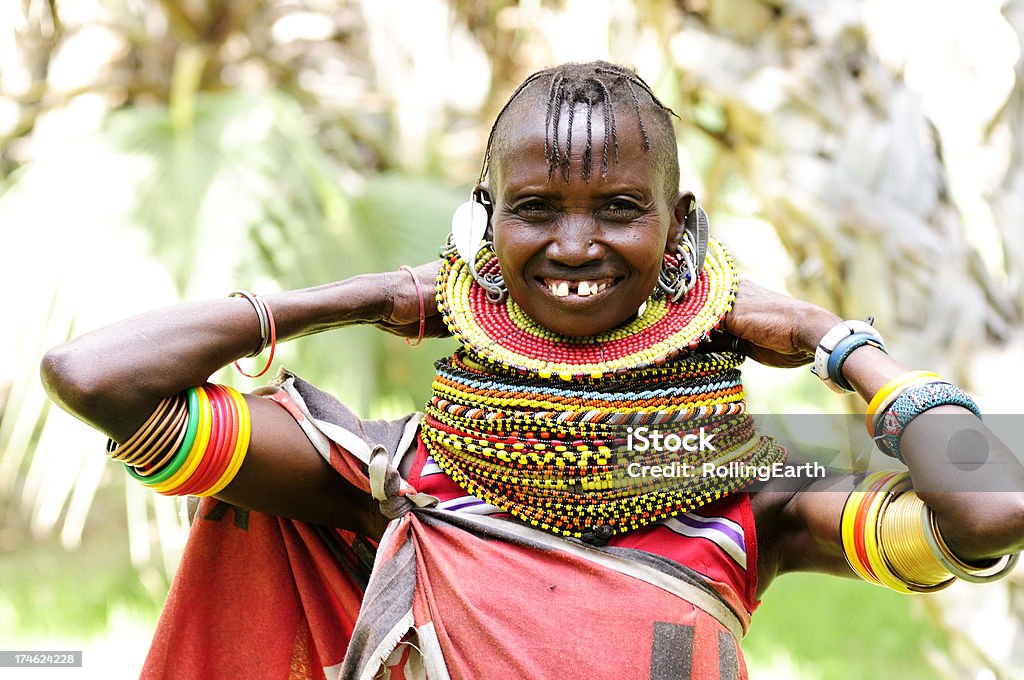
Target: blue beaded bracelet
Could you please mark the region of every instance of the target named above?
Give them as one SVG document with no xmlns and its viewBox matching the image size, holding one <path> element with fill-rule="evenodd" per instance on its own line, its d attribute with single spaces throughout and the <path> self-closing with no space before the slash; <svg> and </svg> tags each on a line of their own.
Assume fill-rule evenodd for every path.
<svg viewBox="0 0 1024 680">
<path fill-rule="evenodd" d="M 873 335 L 863 332 L 857 332 L 849 335 L 838 342 L 829 355 L 827 366 L 827 373 L 829 378 L 833 383 L 847 392 L 852 392 L 853 388 L 842 374 L 842 366 L 853 351 L 865 345 L 873 346 L 885 353 L 885 346 Z"/>
<path fill-rule="evenodd" d="M 953 384 L 939 381 L 928 383 L 909 389 L 893 401 L 876 424 L 874 439 L 879 449 L 884 453 L 905 463 L 900 451 L 900 440 L 907 425 L 920 414 L 932 408 L 942 405 L 956 405 L 968 409 L 981 419 L 981 412 L 977 405 L 965 391 Z"/>
</svg>

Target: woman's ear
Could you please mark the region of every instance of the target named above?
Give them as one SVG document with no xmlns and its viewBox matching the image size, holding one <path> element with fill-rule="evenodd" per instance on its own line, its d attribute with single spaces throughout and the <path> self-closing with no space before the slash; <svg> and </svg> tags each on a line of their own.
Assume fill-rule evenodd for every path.
<svg viewBox="0 0 1024 680">
<path fill-rule="evenodd" d="M 692 193 L 688 192 L 682 195 L 677 205 L 677 211 L 685 205 L 683 228 L 683 242 L 692 254 L 695 267 L 698 272 L 702 270 L 710 239 L 710 227 L 707 215 L 696 198 Z"/>
<path fill-rule="evenodd" d="M 493 241 L 492 219 L 494 207 L 490 187 L 484 183 L 478 183 L 472 192 L 473 200 L 484 206 L 487 216 L 487 226 L 485 239 Z"/>
<path fill-rule="evenodd" d="M 670 224 L 666 244 L 666 252 L 670 253 L 674 253 L 677 246 L 682 242 L 687 223 L 687 216 L 691 207 L 696 201 L 694 194 L 691 192 L 680 192 L 677 196 L 672 210 Z"/>
</svg>

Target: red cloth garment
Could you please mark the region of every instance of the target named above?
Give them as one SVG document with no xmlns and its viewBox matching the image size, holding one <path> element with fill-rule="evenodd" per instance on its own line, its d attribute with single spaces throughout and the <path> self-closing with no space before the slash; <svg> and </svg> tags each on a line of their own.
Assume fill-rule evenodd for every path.
<svg viewBox="0 0 1024 680">
<path fill-rule="evenodd" d="M 587 547 L 506 520 L 468 515 L 450 515 L 430 509 L 406 514 L 384 542 L 414 547 L 416 578 L 412 599 L 414 639 L 408 639 L 407 621 L 396 622 L 397 629 L 426 656 L 441 655 L 446 674 L 426 677 L 479 678 L 692 678 L 747 677 L 735 635 L 741 635 L 750 621 L 730 588 L 707 582 L 679 565 L 638 550 Z M 689 602 L 698 591 L 718 607 L 719 615 L 734 620 L 735 634 L 712 615 Z M 343 677 L 374 677 L 350 654 Z M 377 658 L 391 651 L 384 645 Z M 377 566 L 386 574 L 388 565 Z"/>
<path fill-rule="evenodd" d="M 757 570 L 747 566 L 757 564 L 757 541 L 749 493 L 738 493 L 701 507 L 698 511 L 686 512 L 627 533 L 613 536 L 608 542 L 609 546 L 643 550 L 688 566 L 709 579 L 729 586 L 740 598 L 748 613 L 752 613 L 760 603 L 756 600 Z M 453 512 L 511 518 L 508 513 L 466 492 L 434 462 L 425 446 L 419 445 L 409 476 L 409 483 L 419 491 L 439 498 L 438 508 Z"/>
<path fill-rule="evenodd" d="M 369 570 L 351 546 L 360 542 L 354 535 L 238 508 L 207 497 L 199 506 L 184 553 L 162 613 L 141 678 L 322 678 L 329 667 L 336 678 L 354 627 Z"/>
<path fill-rule="evenodd" d="M 662 525 L 646 534 L 598 548 L 556 536 L 498 516 L 446 507 L 439 485 L 429 480 L 416 435 L 417 416 L 395 421 L 361 421 L 330 396 L 286 373 L 279 390 L 269 395 L 290 411 L 321 454 L 348 480 L 371 491 L 391 521 L 379 545 L 368 582 L 361 567 L 366 541 L 345 533 L 238 509 L 207 499 L 200 508 L 142 676 L 148 678 L 468 678 L 746 678 L 746 670 L 737 642 L 749 625 L 756 566 L 756 545 L 746 497 L 704 509 L 678 530 Z M 401 457 L 420 453 L 408 482 L 397 473 Z M 676 560 L 684 557 L 715 576 L 703 575 Z"/>
</svg>

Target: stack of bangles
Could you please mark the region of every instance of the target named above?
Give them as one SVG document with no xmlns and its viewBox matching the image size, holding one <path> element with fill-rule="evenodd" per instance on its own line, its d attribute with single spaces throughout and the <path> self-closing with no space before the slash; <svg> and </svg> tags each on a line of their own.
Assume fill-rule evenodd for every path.
<svg viewBox="0 0 1024 680">
<path fill-rule="evenodd" d="M 107 452 L 110 457 L 123 463 L 130 474 L 144 485 L 164 495 L 210 496 L 220 492 L 234 479 L 247 453 L 251 428 L 250 412 L 244 397 L 231 387 L 206 383 L 162 400 L 144 424 L 122 445 L 108 440 Z"/>
<path fill-rule="evenodd" d="M 884 385 L 874 396 L 867 407 L 866 424 L 868 432 L 883 453 L 904 462 L 900 449 L 900 441 L 905 428 L 912 420 L 926 411 L 941 405 L 955 405 L 965 408 L 981 419 L 980 409 L 964 390 L 942 379 L 935 373 L 924 371 L 910 371 L 895 378 Z"/>
<path fill-rule="evenodd" d="M 945 588 L 958 578 L 966 581 L 979 583 L 993 581 L 1009 573 L 1018 561 L 1019 553 L 989 560 L 982 564 L 971 564 L 962 560 L 952 552 L 941 535 L 935 515 L 927 505 L 912 491 L 909 473 L 889 470 L 871 473 L 857 486 L 846 501 L 841 517 L 841 539 L 846 558 L 851 568 L 864 580 L 903 593 L 933 592 Z"/>
</svg>

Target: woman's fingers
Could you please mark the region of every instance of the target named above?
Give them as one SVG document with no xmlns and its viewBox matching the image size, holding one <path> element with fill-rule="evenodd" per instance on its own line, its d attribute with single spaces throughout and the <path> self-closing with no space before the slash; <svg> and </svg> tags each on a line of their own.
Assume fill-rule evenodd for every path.
<svg viewBox="0 0 1024 680">
<path fill-rule="evenodd" d="M 733 310 L 726 316 L 723 326 L 727 334 L 740 338 L 739 349 L 761 363 L 782 367 L 794 367 L 809 363 L 813 359 L 814 349 L 822 334 L 840 320 L 837 316 L 815 305 L 764 288 L 748 280 L 741 280 Z"/>
</svg>

